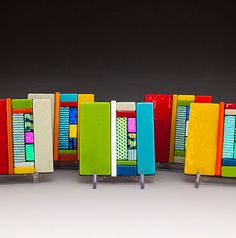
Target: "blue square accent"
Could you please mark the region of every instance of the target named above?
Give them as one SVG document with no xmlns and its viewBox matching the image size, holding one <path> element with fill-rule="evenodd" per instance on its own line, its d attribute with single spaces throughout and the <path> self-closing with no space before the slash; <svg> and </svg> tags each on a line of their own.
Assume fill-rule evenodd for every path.
<svg viewBox="0 0 236 238">
<path fill-rule="evenodd" d="M 72 124 L 77 124 L 78 120 L 78 109 L 76 108 L 70 108 L 69 115 L 69 123 Z"/>
</svg>

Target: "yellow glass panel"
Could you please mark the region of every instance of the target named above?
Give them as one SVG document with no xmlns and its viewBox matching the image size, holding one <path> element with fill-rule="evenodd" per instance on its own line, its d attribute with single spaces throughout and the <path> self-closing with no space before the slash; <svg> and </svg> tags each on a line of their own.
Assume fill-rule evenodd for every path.
<svg viewBox="0 0 236 238">
<path fill-rule="evenodd" d="M 77 125 L 69 125 L 69 138 L 77 138 Z"/>
<path fill-rule="evenodd" d="M 198 172 L 203 175 L 215 176 L 216 155 L 217 147 L 217 134 L 218 130 L 219 108 L 219 104 L 203 103 L 192 103 L 190 107 L 190 115 L 187 141 L 186 148 L 185 173 L 188 174 L 197 174 Z"/>
<path fill-rule="evenodd" d="M 33 174 L 35 171 L 34 167 L 15 167 L 14 170 L 14 174 Z"/>
<path fill-rule="evenodd" d="M 195 95 L 178 95 L 178 100 L 189 101 L 194 101 L 195 99 Z"/>
</svg>

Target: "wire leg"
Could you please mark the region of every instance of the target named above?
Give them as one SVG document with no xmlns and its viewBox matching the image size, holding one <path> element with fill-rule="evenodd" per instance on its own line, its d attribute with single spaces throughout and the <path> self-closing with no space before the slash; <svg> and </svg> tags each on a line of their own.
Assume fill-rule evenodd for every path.
<svg viewBox="0 0 236 238">
<path fill-rule="evenodd" d="M 200 183 L 201 179 L 201 176 L 199 172 L 196 174 L 195 184 L 195 188 L 199 188 Z"/>
<path fill-rule="evenodd" d="M 38 183 L 39 181 L 39 173 L 34 173 L 33 175 L 33 179 L 34 183 Z"/>
<path fill-rule="evenodd" d="M 140 188 L 143 189 L 145 188 L 144 177 L 144 175 L 143 170 L 140 175 Z"/>
<path fill-rule="evenodd" d="M 95 172 L 93 175 L 93 189 L 96 189 L 97 187 L 97 176 Z"/>
</svg>

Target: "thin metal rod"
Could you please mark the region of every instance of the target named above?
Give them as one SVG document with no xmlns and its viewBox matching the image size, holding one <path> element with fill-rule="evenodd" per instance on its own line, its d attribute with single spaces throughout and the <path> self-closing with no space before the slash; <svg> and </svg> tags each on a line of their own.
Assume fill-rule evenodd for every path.
<svg viewBox="0 0 236 238">
<path fill-rule="evenodd" d="M 200 183 L 201 179 L 201 176 L 199 172 L 196 174 L 195 184 L 195 188 L 199 188 Z"/>
<path fill-rule="evenodd" d="M 143 189 L 145 188 L 144 177 L 144 175 L 143 170 L 140 175 L 140 188 Z"/>
<path fill-rule="evenodd" d="M 93 175 L 93 189 L 96 189 L 97 187 L 97 176 L 95 172 Z"/>
<path fill-rule="evenodd" d="M 38 183 L 39 181 L 39 173 L 34 173 L 33 175 L 33 179 L 34 183 Z"/>
</svg>

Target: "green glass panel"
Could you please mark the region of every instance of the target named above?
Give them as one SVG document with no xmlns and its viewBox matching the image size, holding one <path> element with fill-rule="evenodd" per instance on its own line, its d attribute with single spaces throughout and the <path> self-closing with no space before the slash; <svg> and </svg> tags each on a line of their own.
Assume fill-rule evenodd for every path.
<svg viewBox="0 0 236 238">
<path fill-rule="evenodd" d="M 106 102 L 96 102 L 94 103 L 81 103 L 80 106 L 80 167 L 79 165 L 81 175 L 92 175 L 95 173 L 98 175 L 111 175 L 110 154 L 110 103 Z"/>
</svg>

